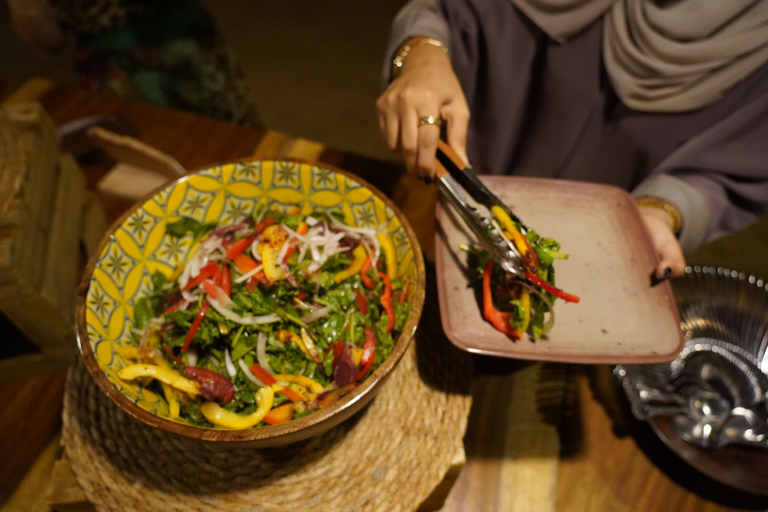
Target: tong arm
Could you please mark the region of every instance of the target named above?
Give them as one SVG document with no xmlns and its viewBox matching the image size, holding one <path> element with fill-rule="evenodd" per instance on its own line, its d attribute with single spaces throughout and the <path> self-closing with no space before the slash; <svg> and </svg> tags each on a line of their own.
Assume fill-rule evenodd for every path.
<svg viewBox="0 0 768 512">
<path fill-rule="evenodd" d="M 478 242 L 505 271 L 519 277 L 525 277 L 525 270 L 521 263 L 519 255 L 510 241 L 503 236 L 487 217 L 480 215 L 476 209 L 468 203 L 461 189 L 454 179 L 446 173 L 439 178 L 439 189 L 442 195 L 454 208 L 473 232 Z"/>
<path fill-rule="evenodd" d="M 472 170 L 464 165 L 463 161 L 447 143 L 440 139 L 438 142 L 438 149 L 436 153 L 437 162 L 443 167 L 474 200 L 490 209 L 492 206 L 497 206 L 503 209 L 511 219 L 522 227 L 522 232 L 524 235 L 527 229 L 520 219 L 494 194 L 480 181 Z"/>
</svg>

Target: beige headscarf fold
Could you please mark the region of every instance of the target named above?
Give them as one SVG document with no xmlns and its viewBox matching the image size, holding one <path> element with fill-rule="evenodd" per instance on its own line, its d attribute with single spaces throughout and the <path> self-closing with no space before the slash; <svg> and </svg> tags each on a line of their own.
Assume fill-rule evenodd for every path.
<svg viewBox="0 0 768 512">
<path fill-rule="evenodd" d="M 641 111 L 675 112 L 695 109 L 714 102 L 726 91 L 768 61 L 768 1 L 760 0 L 512 0 L 514 4 L 553 39 L 563 42 L 582 30 L 600 16 L 604 16 L 603 56 L 607 72 L 615 91 L 625 105 Z"/>
</svg>

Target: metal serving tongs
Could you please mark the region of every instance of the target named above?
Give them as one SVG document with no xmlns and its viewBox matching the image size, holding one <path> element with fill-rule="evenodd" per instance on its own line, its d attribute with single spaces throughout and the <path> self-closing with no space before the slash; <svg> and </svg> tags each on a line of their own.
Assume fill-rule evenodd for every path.
<svg viewBox="0 0 768 512">
<path fill-rule="evenodd" d="M 472 170 L 464 165 L 460 157 L 443 141 L 439 139 L 436 156 L 436 170 L 439 182 L 439 189 L 444 198 L 453 206 L 473 232 L 478 242 L 505 271 L 519 278 L 526 279 L 527 275 L 536 274 L 537 262 L 529 246 L 524 249 L 524 254 L 489 217 L 480 214 L 477 209 L 468 203 L 464 192 L 468 193 L 473 199 L 487 208 L 492 216 L 505 215 L 511 221 L 517 222 L 522 228 L 521 232 L 524 236 L 526 228 L 508 207 L 477 178 Z M 527 245 L 527 240 L 521 243 Z"/>
</svg>

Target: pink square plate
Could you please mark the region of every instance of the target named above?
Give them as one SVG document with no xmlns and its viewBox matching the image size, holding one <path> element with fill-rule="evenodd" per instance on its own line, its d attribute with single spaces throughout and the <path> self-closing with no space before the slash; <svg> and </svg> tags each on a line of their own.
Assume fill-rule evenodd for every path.
<svg viewBox="0 0 768 512">
<path fill-rule="evenodd" d="M 436 271 L 442 323 L 448 338 L 459 348 L 474 353 L 512 358 L 594 364 L 660 363 L 673 360 L 683 348 L 684 339 L 672 290 L 668 281 L 651 287 L 650 277 L 657 260 L 638 211 L 630 195 L 618 187 L 591 183 L 523 177 L 482 176 L 482 181 L 530 227 L 541 235 L 558 240 L 569 259 L 554 261 L 557 286 L 581 298 L 578 304 L 555 301 L 555 325 L 546 337 L 532 341 L 527 336 L 516 342 L 496 330 L 483 320 L 478 298 L 481 281 L 467 264 L 467 254 L 459 249 L 459 245 L 471 243 L 473 239 L 463 222 L 450 207 L 437 207 Z"/>
</svg>

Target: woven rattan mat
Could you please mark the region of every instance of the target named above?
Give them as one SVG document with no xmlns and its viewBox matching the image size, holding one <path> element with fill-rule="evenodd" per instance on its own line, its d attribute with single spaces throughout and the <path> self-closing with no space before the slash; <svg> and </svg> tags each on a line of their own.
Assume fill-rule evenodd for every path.
<svg viewBox="0 0 768 512">
<path fill-rule="evenodd" d="M 285 448 L 255 449 L 222 449 L 151 428 L 127 415 L 99 390 L 79 359 L 70 368 L 64 400 L 63 440 L 74 474 L 89 500 L 100 510 L 193 511 L 387 511 L 415 510 L 443 479 L 455 454 L 461 449 L 471 403 L 469 388 L 471 365 L 468 355 L 453 348 L 439 328 L 439 318 L 426 306 L 415 340 L 375 399 L 356 416 L 318 437 Z"/>
</svg>

